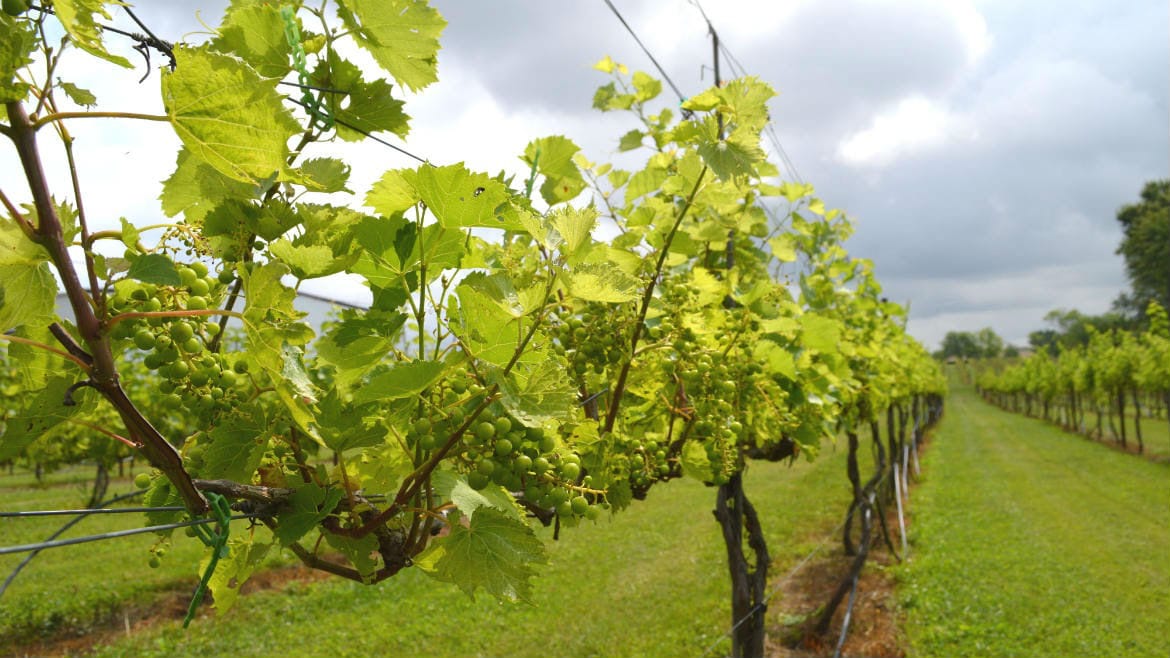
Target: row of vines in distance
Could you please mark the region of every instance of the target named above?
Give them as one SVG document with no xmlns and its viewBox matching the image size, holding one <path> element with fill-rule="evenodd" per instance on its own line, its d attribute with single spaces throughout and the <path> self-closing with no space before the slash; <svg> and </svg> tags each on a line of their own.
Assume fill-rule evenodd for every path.
<svg viewBox="0 0 1170 658">
<path fill-rule="evenodd" d="M 1002 407 L 1057 422 L 1067 429 L 1100 439 L 1105 438 L 1105 426 L 1119 446 L 1128 449 L 1127 414 L 1132 414 L 1137 452 L 1145 452 L 1145 443 L 1142 432 L 1142 416 L 1162 415 L 1170 420 L 1170 325 L 1166 311 L 1156 302 L 1151 302 L 1147 311 L 1149 326 L 1141 332 L 1113 331 L 1092 333 L 1087 344 L 1066 348 L 1054 357 L 1045 349 L 1021 361 L 999 369 L 985 368 L 975 380 L 985 398 Z"/>
</svg>

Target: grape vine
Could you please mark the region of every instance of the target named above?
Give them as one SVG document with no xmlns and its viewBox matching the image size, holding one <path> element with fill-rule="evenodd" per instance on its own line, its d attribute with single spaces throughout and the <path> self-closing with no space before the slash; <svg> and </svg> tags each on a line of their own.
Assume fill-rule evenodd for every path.
<svg viewBox="0 0 1170 658">
<path fill-rule="evenodd" d="M 95 25 L 110 3 L 60 2 L 56 14 L 35 10 L 1 15 L 0 92 L 9 120 L 0 126 L 24 168 L 28 190 L 0 189 L 0 324 L 17 398 L 5 412 L 0 461 L 82 441 L 60 427 L 96 428 L 145 457 L 157 471 L 141 481 L 147 506 L 183 505 L 187 513 L 154 513 L 152 525 L 208 514 L 207 492 L 263 517 L 263 529 L 234 534 L 208 585 L 221 612 L 269 549 L 286 548 L 311 567 L 370 584 L 413 566 L 469 592 L 524 600 L 545 553 L 530 524 L 554 524 L 558 531 L 620 511 L 667 479 L 690 476 L 718 487 L 717 514 L 727 540 L 735 593 L 752 584 L 755 594 L 732 605 L 737 617 L 759 605 L 768 562 L 757 515 L 743 490 L 741 474 L 751 460 L 815 456 L 825 438 L 855 431 L 889 408 L 919 420 L 919 402 L 944 390 L 937 366 L 903 330 L 901 308 L 882 299 L 869 262 L 851 259 L 842 247 L 851 225 L 842 212 L 827 209 L 809 185 L 781 182 L 759 143 L 773 89 L 751 76 L 709 88 L 673 110 L 657 101 L 662 83 L 605 57 L 595 68 L 609 78 L 592 100 L 598 111 L 627 112 L 633 124 L 619 148 L 647 154 L 637 171 L 591 162 L 565 135 L 535 139 L 521 156 L 531 171 L 523 185 L 453 164 L 389 170 L 356 201 L 347 187 L 349 165 L 313 151 L 323 143 L 360 141 L 379 131 L 405 136 L 410 124 L 395 86 L 418 90 L 434 82 L 443 17 L 421 0 L 334 2 L 334 12 L 292 1 L 280 7 L 236 0 L 210 42 L 174 46 L 175 69 L 161 72 L 161 99 L 153 114 L 66 109 L 68 103 L 90 106 L 93 95 L 61 79 L 67 58 L 43 39 L 43 24 L 57 20 L 73 46 L 118 66 L 130 64 L 107 50 Z M 86 119 L 167 121 L 183 143 L 160 197 L 167 225 L 122 220 L 119 228 L 94 231 L 84 211 L 80 171 L 71 166 L 72 190 L 57 191 L 42 172 L 40 135 L 50 127 L 70 152 L 69 123 Z M 346 309 L 317 331 L 292 305 L 302 282 L 342 272 L 363 277 L 374 299 L 369 309 Z M 343 55 L 351 45 L 366 50 L 383 70 L 364 71 Z M 59 279 L 72 308 L 73 322 L 53 310 Z M 789 205 L 782 222 L 771 219 L 763 203 Z M 277 82 L 297 79 L 299 98 L 283 96 Z M 618 231 L 610 242 L 593 237 L 602 224 Z M 758 562 L 749 570 L 744 540 Z"/>
</svg>

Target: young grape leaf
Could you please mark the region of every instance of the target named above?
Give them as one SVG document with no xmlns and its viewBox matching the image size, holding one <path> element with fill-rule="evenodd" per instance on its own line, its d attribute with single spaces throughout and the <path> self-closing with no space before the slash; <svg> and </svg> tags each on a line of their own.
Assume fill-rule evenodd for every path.
<svg viewBox="0 0 1170 658">
<path fill-rule="evenodd" d="M 88 90 L 79 87 L 72 83 L 58 80 L 58 85 L 72 101 L 78 105 L 85 107 L 91 107 L 96 106 L 97 102 L 96 96 Z"/>
<path fill-rule="evenodd" d="M 181 47 L 174 50 L 178 64 L 174 72 L 164 72 L 162 79 L 163 99 L 167 114 L 176 132 L 189 151 L 224 175 L 236 180 L 258 185 L 275 175 L 282 180 L 290 174 L 286 162 L 289 150 L 287 142 L 301 128 L 285 107 L 276 88 L 276 81 L 263 78 L 241 60 L 201 47 Z"/>
<path fill-rule="evenodd" d="M 540 189 L 543 198 L 550 205 L 571 200 L 577 196 L 585 188 L 585 182 L 577 166 L 573 161 L 573 157 L 580 151 L 580 147 L 564 136 L 551 136 L 531 141 L 526 148 L 523 159 L 530 167 L 535 165 L 537 172 L 546 178 Z"/>
<path fill-rule="evenodd" d="M 126 58 L 110 53 L 105 47 L 101 38 L 102 30 L 95 15 L 101 19 L 110 20 L 111 16 L 104 6 L 121 4 L 110 0 L 54 0 L 51 6 L 62 26 L 72 39 L 73 43 L 90 54 L 127 68 L 134 68 Z"/>
<path fill-rule="evenodd" d="M 133 259 L 127 272 L 128 277 L 147 283 L 163 285 L 177 286 L 181 284 L 177 269 L 170 258 L 162 254 L 153 253 L 141 255 Z"/>
<path fill-rule="evenodd" d="M 544 548 L 529 526 L 491 507 L 479 507 L 471 518 L 469 527 L 455 525 L 448 536 L 438 540 L 416 560 L 415 564 L 440 581 L 453 583 L 474 599 L 475 591 L 481 588 L 498 599 L 530 602 L 531 587 L 530 580 L 535 574 L 534 565 L 547 563 Z"/>
</svg>

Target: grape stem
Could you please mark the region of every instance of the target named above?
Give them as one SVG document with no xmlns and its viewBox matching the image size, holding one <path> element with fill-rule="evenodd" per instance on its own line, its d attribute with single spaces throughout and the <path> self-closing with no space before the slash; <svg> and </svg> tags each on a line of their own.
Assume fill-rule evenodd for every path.
<svg viewBox="0 0 1170 658">
<path fill-rule="evenodd" d="M 193 515 L 201 516 L 210 509 L 207 499 L 195 488 L 178 452 L 142 414 L 121 388 L 110 342 L 78 276 L 65 242 L 63 228 L 50 192 L 36 141 L 37 124 L 32 123 L 21 101 L 12 101 L 5 104 L 11 128 L 11 137 L 20 160 L 39 220 L 35 240 L 45 248 L 57 271 L 75 316 L 77 329 L 93 360 L 88 372 L 94 386 L 117 410 L 132 439 L 140 443 L 142 451 L 149 461 L 173 482 L 185 504 Z"/>
<path fill-rule="evenodd" d="M 631 341 L 631 355 L 636 353 L 644 322 L 650 306 L 657 281 L 661 274 L 673 240 L 682 223 L 692 207 L 708 169 L 705 165 L 700 172 L 691 191 L 665 239 L 659 252 L 654 272 L 644 291 L 638 316 L 634 325 Z M 628 377 L 633 361 L 633 355 L 623 363 L 606 416 L 603 432 L 612 432 L 615 424 Z"/>
<path fill-rule="evenodd" d="M 0 340 L 23 344 L 50 352 L 73 362 L 79 366 L 82 370 L 88 374 L 90 373 L 90 365 L 80 358 L 69 353 L 40 342 L 8 334 L 0 334 Z"/>
<path fill-rule="evenodd" d="M 168 318 L 197 317 L 223 315 L 244 319 L 244 315 L 238 312 L 219 309 L 200 309 L 196 310 L 158 311 L 138 311 L 121 313 L 108 319 L 105 325 L 108 329 L 125 320 L 141 318 Z"/>
</svg>

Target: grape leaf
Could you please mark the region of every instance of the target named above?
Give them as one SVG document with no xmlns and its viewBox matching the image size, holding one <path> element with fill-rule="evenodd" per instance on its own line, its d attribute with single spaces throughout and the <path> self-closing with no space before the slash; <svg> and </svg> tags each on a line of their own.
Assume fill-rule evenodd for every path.
<svg viewBox="0 0 1170 658">
<path fill-rule="evenodd" d="M 335 366 L 334 384 L 338 389 L 346 391 L 385 356 L 395 344 L 393 339 L 376 335 L 355 336 L 352 340 L 342 343 L 347 325 L 339 323 L 324 337 L 315 343 L 315 349 L 319 361 Z"/>
<path fill-rule="evenodd" d="M 360 404 L 380 400 L 386 400 L 407 397 L 417 394 L 438 380 L 450 366 L 446 362 L 420 360 L 395 364 L 390 369 L 375 376 L 354 394 L 354 402 Z"/>
<path fill-rule="evenodd" d="M 573 199 L 585 188 L 585 182 L 572 157 L 581 150 L 574 142 L 563 136 L 551 136 L 531 141 L 526 148 L 523 159 L 530 167 L 535 165 L 537 172 L 546 178 L 540 189 L 542 196 L 547 203 L 551 205 Z"/>
<path fill-rule="evenodd" d="M 577 255 L 579 249 L 590 242 L 592 230 L 596 222 L 598 214 L 596 209 L 591 206 L 581 209 L 565 206 L 553 212 L 550 222 L 563 242 L 560 251 L 567 256 Z"/>
<path fill-rule="evenodd" d="M 420 198 L 414 184 L 416 176 L 414 170 L 405 169 L 387 170 L 380 179 L 372 185 L 365 198 L 365 204 L 380 214 L 389 217 L 399 214 L 418 203 Z"/>
<path fill-rule="evenodd" d="M 633 129 L 623 135 L 620 140 L 618 150 L 622 152 L 633 150 L 639 148 L 643 145 L 643 140 L 646 134 L 637 129 Z"/>
<path fill-rule="evenodd" d="M 420 0 L 346 0 L 338 3 L 338 13 L 358 44 L 369 52 L 383 69 L 391 73 L 399 83 L 416 92 L 437 80 L 437 52 L 439 48 L 439 37 L 446 24 L 439 12 Z"/>
<path fill-rule="evenodd" d="M 329 247 L 321 245 L 296 245 L 284 238 L 268 244 L 270 253 L 288 266 L 294 276 L 300 280 L 316 278 L 336 273 L 344 269 L 346 263 L 335 261 L 333 252 Z"/>
<path fill-rule="evenodd" d="M 461 163 L 440 167 L 423 166 L 416 172 L 413 184 L 420 198 L 445 228 L 479 227 L 518 229 L 522 227 L 505 223 L 503 216 L 497 215 L 496 210 L 507 198 L 507 192 L 502 184 L 482 173 L 472 173 Z"/>
<path fill-rule="evenodd" d="M 316 407 L 316 420 L 321 440 L 325 446 L 338 453 L 352 449 L 379 445 L 387 439 L 387 428 L 377 421 L 377 417 L 371 419 L 353 404 L 344 403 L 338 390 L 334 387 L 319 402 Z"/>
<path fill-rule="evenodd" d="M 164 182 L 160 198 L 163 211 L 169 218 L 181 213 L 187 221 L 197 225 L 202 222 L 205 216 L 224 201 L 230 199 L 248 199 L 253 197 L 254 186 L 227 177 L 198 157 L 192 156 L 190 151 L 182 146 L 177 157 L 176 170 Z"/>
<path fill-rule="evenodd" d="M 286 163 L 289 151 L 287 141 L 301 128 L 282 103 L 275 81 L 263 78 L 241 61 L 229 55 L 213 52 L 204 47 L 179 47 L 174 49 L 178 65 L 174 72 L 164 72 L 162 79 L 163 100 L 167 115 L 180 139 L 189 151 L 227 177 L 256 185 L 274 176 L 285 178 L 289 173 Z"/>
<path fill-rule="evenodd" d="M 127 272 L 128 277 L 147 283 L 176 286 L 181 284 L 180 278 L 173 262 L 166 255 L 156 254 L 143 254 L 133 259 Z"/>
<path fill-rule="evenodd" d="M 122 4 L 108 0 L 53 0 L 52 8 L 62 26 L 72 39 L 73 43 L 90 54 L 127 68 L 133 68 L 132 64 L 123 57 L 112 54 L 105 48 L 101 38 L 102 30 L 94 15 L 109 21 L 111 16 L 104 6 Z"/>
<path fill-rule="evenodd" d="M 328 544 L 345 555 L 354 566 L 362 577 L 364 582 L 369 583 L 377 570 L 381 557 L 378 551 L 379 545 L 378 540 L 372 533 L 359 539 L 355 539 L 331 533 L 323 533 Z"/>
<path fill-rule="evenodd" d="M 291 48 L 285 35 L 285 24 L 278 8 L 274 5 L 256 3 L 248 4 L 232 3 L 227 9 L 217 35 L 211 42 L 212 48 L 223 53 L 234 54 L 251 65 L 260 75 L 270 78 L 283 78 L 291 69 L 289 62 Z"/>
<path fill-rule="evenodd" d="M 341 500 L 344 492 L 340 489 L 327 489 L 312 483 L 307 483 L 297 489 L 287 501 L 286 508 L 279 516 L 279 524 L 273 533 L 283 546 L 288 546 L 310 531 L 322 520 L 332 512 L 337 503 Z"/>
<path fill-rule="evenodd" d="M 49 379 L 45 388 L 22 396 L 23 405 L 17 406 L 14 412 L 5 418 L 6 426 L 5 431 L 0 434 L 0 462 L 14 458 L 39 437 L 77 413 L 93 407 L 91 400 L 95 397 L 79 391 L 74 393 L 74 399 L 80 403 L 70 407 L 64 404 L 66 391 L 73 383 L 73 377 L 58 376 Z"/>
<path fill-rule="evenodd" d="M 570 418 L 576 402 L 576 390 L 566 374 L 566 366 L 551 358 L 545 358 L 530 366 L 523 363 L 501 382 L 501 404 L 520 423 L 528 427 L 541 427 L 551 421 L 564 421 Z"/>
<path fill-rule="evenodd" d="M 641 281 L 608 263 L 582 263 L 569 273 L 569 288 L 572 295 L 577 298 L 588 301 L 619 303 L 637 300 L 641 293 Z"/>
<path fill-rule="evenodd" d="M 680 462 L 685 476 L 704 482 L 709 482 L 712 477 L 712 469 L 706 449 L 701 442 L 694 440 L 688 440 L 683 446 L 680 456 Z"/>
<path fill-rule="evenodd" d="M 366 134 L 385 130 L 405 139 L 409 131 L 409 118 L 402 110 L 404 103 L 391 95 L 392 86 L 382 78 L 368 82 L 362 78 L 361 71 L 356 65 L 339 57 L 335 51 L 319 62 L 312 75 L 314 84 L 327 89 L 346 90 L 345 94 L 324 94 L 325 106 L 338 121 L 335 128 L 339 137 L 347 141 L 358 141 L 366 138 Z"/>
<path fill-rule="evenodd" d="M 0 41 L 0 102 L 22 101 L 28 93 L 29 84 L 16 80 L 16 73 L 31 61 L 31 53 L 36 43 L 33 25 L 30 21 L 20 21 L 4 12 L 0 16 L 0 32 L 5 36 Z"/>
<path fill-rule="evenodd" d="M 341 160 L 334 158 L 314 158 L 306 161 L 301 165 L 300 170 L 306 188 L 316 192 L 332 193 L 337 192 L 353 192 L 345 187 L 351 170 L 350 166 Z"/>
<path fill-rule="evenodd" d="M 705 141 L 699 144 L 697 150 L 702 159 L 720 179 L 726 181 L 739 176 L 752 175 L 752 165 L 763 161 L 766 156 L 759 146 L 758 141 L 743 133 L 736 133 L 725 139 L 713 141 Z"/>
<path fill-rule="evenodd" d="M 55 301 L 57 290 L 56 280 L 47 262 L 36 265 L 0 265 L 0 290 L 3 294 L 0 298 L 0 332 L 6 332 L 26 324 L 48 325 L 55 316 Z"/>
<path fill-rule="evenodd" d="M 227 543 L 229 551 L 228 556 L 220 559 L 208 583 L 213 598 L 217 616 L 221 616 L 230 610 L 236 602 L 241 587 L 262 563 L 272 545 L 271 543 L 256 543 L 253 535 L 249 534 L 232 536 Z M 199 566 L 201 572 L 206 569 L 211 556 L 209 551 Z"/>
<path fill-rule="evenodd" d="M 632 78 L 632 84 L 635 90 L 635 97 L 638 102 L 645 102 L 651 100 L 659 95 L 662 89 L 662 82 L 641 71 L 636 71 Z"/>
<path fill-rule="evenodd" d="M 809 313 L 801 317 L 800 322 L 802 329 L 801 343 L 807 348 L 824 353 L 834 354 L 839 351 L 838 344 L 840 342 L 841 326 L 839 322 L 833 319 Z"/>
<path fill-rule="evenodd" d="M 75 104 L 85 107 L 91 107 L 96 106 L 97 102 L 96 96 L 88 90 L 79 87 L 72 83 L 59 80 L 58 85 Z"/>
<path fill-rule="evenodd" d="M 534 565 L 547 563 L 544 548 L 527 525 L 491 507 L 479 507 L 471 518 L 469 527 L 455 525 L 448 536 L 437 540 L 430 549 L 416 559 L 415 564 L 440 581 L 453 583 L 474 599 L 475 590 L 482 588 L 497 599 L 530 601 L 531 587 L 529 580 L 535 575 Z"/>
<path fill-rule="evenodd" d="M 480 507 L 488 507 L 504 513 L 518 520 L 522 519 L 523 515 L 514 498 L 504 489 L 497 485 L 491 485 L 478 491 L 470 487 L 463 476 L 447 471 L 436 471 L 432 474 L 431 485 L 442 500 L 449 500 L 457 506 L 461 512 L 471 518 Z"/>
<path fill-rule="evenodd" d="M 0 266 L 19 265 L 37 265 L 48 260 L 49 254 L 43 247 L 27 238 L 15 220 L 5 217 L 0 217 Z"/>
<path fill-rule="evenodd" d="M 249 482 L 253 474 L 259 466 L 267 446 L 265 438 L 265 428 L 256 424 L 248 414 L 230 414 L 208 433 L 209 443 L 204 452 L 204 477 L 216 479 L 225 479 L 241 482 Z"/>
</svg>

